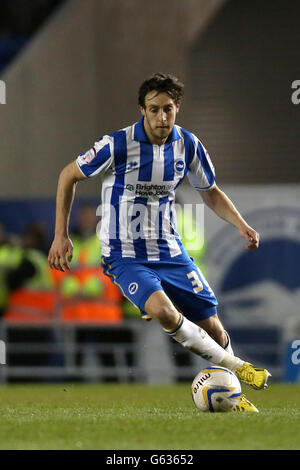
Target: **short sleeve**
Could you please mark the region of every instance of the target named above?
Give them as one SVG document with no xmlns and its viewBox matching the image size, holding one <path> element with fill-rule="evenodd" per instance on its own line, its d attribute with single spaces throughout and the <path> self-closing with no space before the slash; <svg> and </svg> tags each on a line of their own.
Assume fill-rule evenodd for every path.
<svg viewBox="0 0 300 470">
<path fill-rule="evenodd" d="M 79 155 L 76 160 L 77 165 L 79 169 L 85 177 L 91 177 L 95 176 L 101 172 L 108 170 L 112 163 L 113 155 L 112 151 L 113 147 L 112 142 L 109 136 L 105 136 L 98 141 L 97 141 L 91 149 L 86 152 Z"/>
<path fill-rule="evenodd" d="M 210 188 L 214 185 L 215 181 L 215 170 L 207 151 L 200 141 L 197 138 L 197 145 L 195 154 L 193 159 L 189 167 L 188 177 L 191 184 L 195 189 L 200 190 L 206 190 Z"/>
</svg>

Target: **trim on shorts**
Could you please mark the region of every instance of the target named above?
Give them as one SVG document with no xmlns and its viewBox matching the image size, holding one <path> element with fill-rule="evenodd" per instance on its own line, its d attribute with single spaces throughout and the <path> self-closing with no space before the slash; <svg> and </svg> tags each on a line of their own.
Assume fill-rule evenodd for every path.
<svg viewBox="0 0 300 470">
<path fill-rule="evenodd" d="M 126 299 L 130 301 L 133 306 L 140 310 L 138 306 L 125 294 L 123 289 L 121 285 L 116 282 L 116 276 L 112 273 L 109 272 L 109 269 L 111 269 L 111 265 L 107 263 L 105 263 L 104 258 L 102 255 L 102 265 L 104 269 L 104 274 L 105 274 L 112 279 L 110 280 L 118 287 L 122 294 Z"/>
<path fill-rule="evenodd" d="M 164 328 L 164 332 L 169 335 L 172 335 L 176 333 L 181 327 L 183 323 L 185 318 L 184 317 L 181 313 L 181 319 L 179 324 L 175 329 L 171 330 L 165 330 Z"/>
<path fill-rule="evenodd" d="M 186 316 L 189 320 L 195 322 L 199 322 L 205 320 L 210 317 L 216 314 L 217 314 L 217 306 L 209 306 L 211 307 L 203 308 L 199 309 L 200 316 L 203 318 L 199 319 L 201 318 L 196 318 L 198 313 L 187 315 Z"/>
</svg>

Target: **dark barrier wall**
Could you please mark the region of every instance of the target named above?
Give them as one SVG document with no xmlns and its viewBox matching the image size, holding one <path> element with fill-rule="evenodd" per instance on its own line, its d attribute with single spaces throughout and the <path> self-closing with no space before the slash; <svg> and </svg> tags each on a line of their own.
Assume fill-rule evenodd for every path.
<svg viewBox="0 0 300 470">
<path fill-rule="evenodd" d="M 150 2 L 138 0 L 70 0 L 63 7 L 40 32 L 1 78 L 6 82 L 7 94 L 6 105 L 0 105 L 0 151 L 2 166 L 0 177 L 0 197 L 49 197 L 55 194 L 58 174 L 61 168 L 80 153 L 90 148 L 99 137 L 136 121 L 140 117 L 137 102 L 137 89 L 146 76 L 156 71 L 173 72 L 185 81 L 186 60 L 189 44 L 207 24 L 218 8 L 224 4 L 224 0 L 156 0 Z M 80 185 L 80 192 L 86 195 L 97 194 L 99 183 L 95 181 Z M 185 108 L 181 114 L 184 121 Z"/>
<path fill-rule="evenodd" d="M 271 0 L 244 2 L 237 0 L 229 0 L 205 32 L 191 47 L 189 58 L 189 88 L 191 92 L 185 104 L 189 110 L 186 121 L 204 141 L 208 148 L 215 164 L 219 183 L 250 183 L 299 182 L 300 168 L 299 150 L 300 146 L 300 106 L 292 103 L 291 96 L 295 90 L 291 88 L 292 82 L 300 79 L 300 2 L 291 0 Z"/>
<path fill-rule="evenodd" d="M 54 235 L 55 219 L 55 198 L 39 198 L 25 199 L 6 199 L 0 201 L 0 221 L 3 225 L 5 230 L 8 234 L 20 235 L 23 231 L 26 225 L 36 222 L 41 223 L 46 229 L 46 235 L 48 242 L 52 241 Z M 99 198 L 80 197 L 75 199 L 72 210 L 70 221 L 70 230 L 75 225 L 78 208 L 83 204 L 90 204 L 97 208 L 99 204 Z"/>
<path fill-rule="evenodd" d="M 219 183 L 242 183 L 297 182 L 300 171 L 299 140 L 300 106 L 291 102 L 291 83 L 299 78 L 300 29 L 298 25 L 300 3 L 296 0 L 271 0 L 244 2 L 237 0 L 190 0 L 140 1 L 70 0 L 38 35 L 2 78 L 7 83 L 7 104 L 0 106 L 0 153 L 2 166 L 0 176 L 0 198 L 31 197 L 54 197 L 58 174 L 63 166 L 87 149 L 102 135 L 125 126 L 138 119 L 137 88 L 146 75 L 158 70 L 175 73 L 186 82 L 186 95 L 177 122 L 194 131 L 208 148 L 216 167 Z M 96 196 L 100 190 L 100 182 L 98 178 L 79 186 L 79 194 L 87 196 Z"/>
</svg>

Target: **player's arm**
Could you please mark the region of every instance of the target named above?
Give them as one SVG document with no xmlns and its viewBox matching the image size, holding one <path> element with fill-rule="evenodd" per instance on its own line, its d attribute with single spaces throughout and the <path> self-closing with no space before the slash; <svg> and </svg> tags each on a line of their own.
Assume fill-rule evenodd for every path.
<svg viewBox="0 0 300 470">
<path fill-rule="evenodd" d="M 68 254 L 68 261 L 71 262 L 73 251 L 73 246 L 68 233 L 68 229 L 70 214 L 75 194 L 76 186 L 78 181 L 85 179 L 85 177 L 79 169 L 75 161 L 73 161 L 62 170 L 59 176 L 56 200 L 56 213 L 55 234 L 54 239 L 49 252 L 48 259 L 50 267 L 62 271 L 68 270 L 69 268 L 66 258 Z"/>
<path fill-rule="evenodd" d="M 221 218 L 235 226 L 239 231 L 240 235 L 248 241 L 248 242 L 245 246 L 246 249 L 253 249 L 258 248 L 259 244 L 259 235 L 253 228 L 248 225 L 236 208 L 232 202 L 224 192 L 215 184 L 212 188 L 204 191 L 199 191 L 205 204 L 217 214 Z"/>
</svg>

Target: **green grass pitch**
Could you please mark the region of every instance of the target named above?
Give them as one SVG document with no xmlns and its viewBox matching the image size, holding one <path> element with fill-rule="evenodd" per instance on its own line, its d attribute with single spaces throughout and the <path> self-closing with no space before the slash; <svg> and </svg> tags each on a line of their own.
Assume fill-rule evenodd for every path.
<svg viewBox="0 0 300 470">
<path fill-rule="evenodd" d="M 45 449 L 148 450 L 245 449 L 300 449 L 300 385 L 272 384 L 266 391 L 254 391 L 245 387 L 246 396 L 260 409 L 260 414 L 250 413 L 200 413 L 195 409 L 190 396 L 190 383 L 166 386 L 104 384 L 6 385 L 0 387 L 0 449 Z"/>
</svg>

